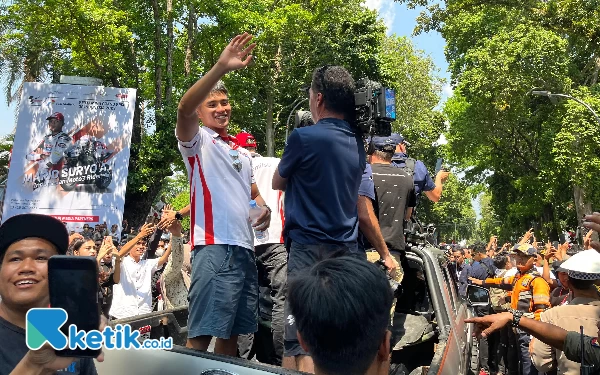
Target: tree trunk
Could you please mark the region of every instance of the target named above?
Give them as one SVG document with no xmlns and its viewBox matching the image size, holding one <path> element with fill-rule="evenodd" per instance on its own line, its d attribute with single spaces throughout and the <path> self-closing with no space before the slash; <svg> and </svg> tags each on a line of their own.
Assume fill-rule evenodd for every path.
<svg viewBox="0 0 600 375">
<path fill-rule="evenodd" d="M 173 63 L 173 47 L 174 41 L 173 26 L 173 22 L 172 0 L 167 0 L 166 6 L 167 16 L 167 45 L 166 68 L 166 73 L 167 75 L 165 91 L 165 101 L 167 105 L 171 104 L 172 95 L 173 77 L 172 71 Z"/>
<path fill-rule="evenodd" d="M 600 69 L 600 56 L 597 57 L 596 56 L 594 60 L 595 62 L 594 66 L 595 65 L 593 73 L 592 73 L 590 86 L 595 86 L 598 81 Z"/>
<path fill-rule="evenodd" d="M 197 19 L 194 4 L 190 3 L 188 10 L 187 36 L 187 42 L 185 58 L 184 65 L 185 77 L 189 77 L 191 74 L 191 67 L 192 61 L 194 57 L 194 51 L 196 31 L 196 25 Z"/>
<path fill-rule="evenodd" d="M 272 90 L 269 90 L 267 94 L 267 102 L 266 125 L 266 135 L 267 157 L 274 157 L 274 145 L 273 122 L 273 97 Z"/>
<path fill-rule="evenodd" d="M 282 49 L 281 44 L 278 47 L 276 55 L 274 59 L 274 73 L 270 80 L 270 85 L 271 87 L 267 89 L 267 102 L 266 125 L 266 132 L 265 132 L 267 148 L 267 157 L 274 157 L 274 118 L 273 114 L 274 110 L 274 95 L 275 87 L 281 72 L 281 67 Z"/>
<path fill-rule="evenodd" d="M 154 102 L 155 106 L 155 111 L 159 112 L 162 108 L 162 68 L 160 63 L 161 61 L 160 54 L 161 56 L 161 36 L 161 17 L 159 5 L 157 0 L 152 0 L 152 5 L 153 11 L 155 35 L 154 38 L 154 50 L 155 92 L 155 98 Z"/>
<path fill-rule="evenodd" d="M 573 189 L 574 195 L 575 205 L 578 224 L 580 227 L 583 223 L 583 219 L 585 215 L 592 213 L 592 205 L 588 198 L 584 189 L 577 185 L 574 185 Z M 579 241 L 582 241 L 582 238 L 578 238 Z"/>
<path fill-rule="evenodd" d="M 546 204 L 543 209 L 541 223 L 548 223 L 547 227 L 548 229 L 547 233 L 545 233 L 547 237 L 550 241 L 558 241 L 560 232 L 557 227 L 554 213 L 554 209 L 552 205 Z"/>
</svg>

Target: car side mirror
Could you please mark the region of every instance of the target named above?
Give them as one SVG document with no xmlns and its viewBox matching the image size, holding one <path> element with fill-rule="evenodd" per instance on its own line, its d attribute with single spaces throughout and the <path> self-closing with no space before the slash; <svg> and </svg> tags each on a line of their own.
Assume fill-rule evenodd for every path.
<svg viewBox="0 0 600 375">
<path fill-rule="evenodd" d="M 474 307 L 481 306 L 490 306 L 491 302 L 489 291 L 488 289 L 479 286 L 471 285 L 467 285 L 467 301 L 469 305 Z"/>
</svg>

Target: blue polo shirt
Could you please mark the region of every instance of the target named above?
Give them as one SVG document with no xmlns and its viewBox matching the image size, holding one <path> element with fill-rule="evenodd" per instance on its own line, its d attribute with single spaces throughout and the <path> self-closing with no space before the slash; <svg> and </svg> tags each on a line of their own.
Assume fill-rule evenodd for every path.
<svg viewBox="0 0 600 375">
<path fill-rule="evenodd" d="M 284 234 L 286 242 L 290 239 L 301 244 L 313 244 L 324 243 L 339 244 L 356 242 L 358 233 L 358 220 L 357 203 L 359 187 L 366 165 L 366 157 L 362 139 L 346 121 L 328 118 L 322 119 L 312 126 L 295 129 L 291 134 L 278 167 L 279 174 L 287 180 L 285 199 L 285 221 Z"/>
<path fill-rule="evenodd" d="M 462 296 L 466 296 L 467 285 L 471 283 L 468 280 L 468 278 L 472 277 L 479 280 L 485 280 L 486 278 L 495 277 L 496 268 L 494 264 L 492 259 L 488 257 L 483 259 L 480 261 L 476 261 L 466 269 L 465 272 L 463 268 L 464 276 L 461 272 L 461 289 L 460 287 L 459 292 Z"/>
<path fill-rule="evenodd" d="M 413 177 L 415 188 L 415 192 L 417 196 L 417 201 L 422 192 L 434 190 L 436 186 L 427 169 L 423 162 L 417 159 L 415 163 L 415 168 Z M 404 167 L 405 163 L 402 159 L 409 157 L 403 153 L 395 153 L 392 159 L 392 165 L 398 167 Z"/>
<path fill-rule="evenodd" d="M 371 200 L 375 200 L 375 187 L 373 179 L 371 164 L 367 163 L 361 178 L 361 182 L 359 188 L 359 193 L 358 191 L 359 196 L 364 196 L 370 198 Z"/>
</svg>

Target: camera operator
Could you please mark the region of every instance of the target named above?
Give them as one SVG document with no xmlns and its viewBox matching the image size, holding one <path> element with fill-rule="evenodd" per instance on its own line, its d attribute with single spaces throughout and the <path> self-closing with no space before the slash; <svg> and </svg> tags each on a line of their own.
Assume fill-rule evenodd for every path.
<svg viewBox="0 0 600 375">
<path fill-rule="evenodd" d="M 412 299 L 410 294 L 414 291 L 414 284 L 416 275 L 411 274 L 404 252 L 406 245 L 404 231 L 404 221 L 409 219 L 412 214 L 412 210 L 416 203 L 415 189 L 411 176 L 401 169 L 392 166 L 391 161 L 396 146 L 394 138 L 388 137 L 374 136 L 371 141 L 374 149 L 369 157 L 372 167 L 373 179 L 375 187 L 375 210 L 384 240 L 393 257 L 400 263 L 405 274 L 402 284 L 403 288 L 407 292 L 399 302 L 396 308 L 412 310 Z"/>
<path fill-rule="evenodd" d="M 288 278 L 337 252 L 364 257 L 364 252 L 359 251 L 357 243 L 358 229 L 358 214 L 357 204 L 359 187 L 366 164 L 366 157 L 361 136 L 349 122 L 355 118 L 355 82 L 347 70 L 339 66 L 324 66 L 314 71 L 309 92 L 309 102 L 312 118 L 316 121 L 315 125 L 295 129 L 290 136 L 280 163 L 273 177 L 272 187 L 276 190 L 285 190 L 285 220 L 284 235 L 289 252 L 288 265 Z M 286 312 L 284 368 L 297 368 L 301 371 L 314 372 L 312 360 L 298 343 L 294 321 L 286 301 Z"/>
<path fill-rule="evenodd" d="M 415 193 L 418 199 L 423 191 L 428 199 L 434 202 L 438 202 L 442 196 L 443 184 L 447 179 L 450 173 L 441 169 L 435 177 L 435 183 L 432 179 L 426 167 L 422 161 L 410 158 L 407 154 L 407 147 L 409 144 L 405 140 L 403 136 L 397 133 L 394 133 L 390 136 L 397 145 L 392 160 L 392 165 L 400 168 L 407 169 L 413 176 L 415 189 Z"/>
<path fill-rule="evenodd" d="M 65 255 L 68 245 L 68 234 L 66 228 L 60 221 L 49 216 L 33 214 L 24 214 L 9 218 L 0 227 L 0 338 L 0 374 L 67 374 L 72 373 L 91 375 L 97 372 L 92 358 L 76 358 L 57 357 L 54 350 L 48 344 L 36 351 L 27 349 L 25 334 L 26 316 L 28 309 L 49 307 L 48 268 L 48 259 L 54 255 Z"/>
</svg>

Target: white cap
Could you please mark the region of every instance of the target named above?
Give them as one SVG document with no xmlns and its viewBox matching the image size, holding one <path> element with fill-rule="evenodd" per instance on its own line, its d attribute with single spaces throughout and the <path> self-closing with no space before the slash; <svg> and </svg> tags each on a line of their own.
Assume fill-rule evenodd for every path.
<svg viewBox="0 0 600 375">
<path fill-rule="evenodd" d="M 575 279 L 586 280 L 600 280 L 600 253 L 593 249 L 582 251 L 572 256 L 563 263 L 561 264 L 560 268 L 566 270 L 569 276 Z"/>
</svg>

